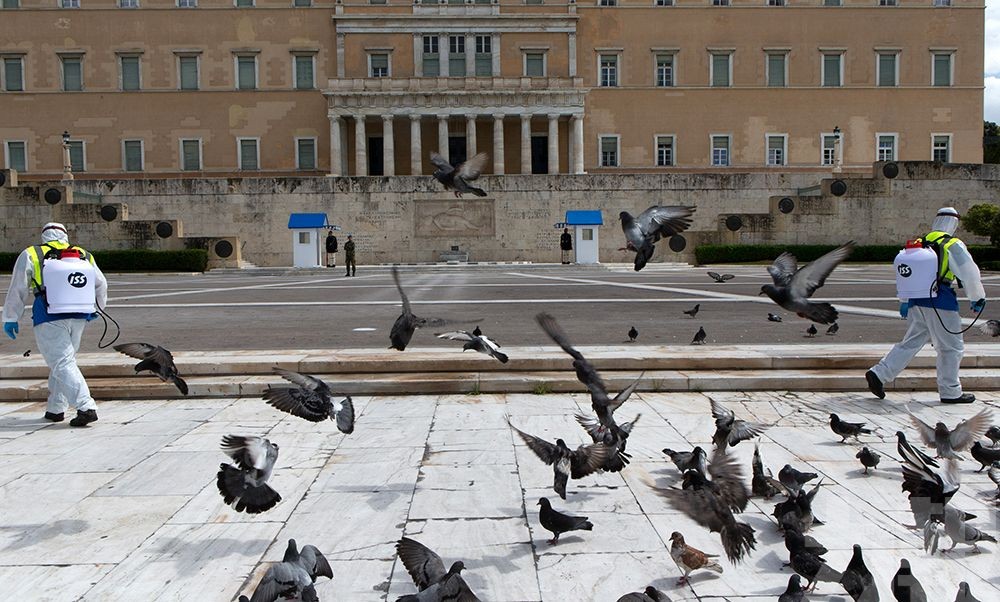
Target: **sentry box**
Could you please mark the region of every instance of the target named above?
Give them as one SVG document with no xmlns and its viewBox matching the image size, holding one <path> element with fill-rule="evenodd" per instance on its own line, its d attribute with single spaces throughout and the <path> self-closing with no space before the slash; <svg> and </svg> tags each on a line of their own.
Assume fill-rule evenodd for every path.
<svg viewBox="0 0 1000 602">
<path fill-rule="evenodd" d="M 561 230 L 568 227 L 573 229 L 573 246 L 576 264 L 599 264 L 599 227 L 603 225 L 602 212 L 598 210 L 571 210 L 566 212 L 565 222 L 555 224 L 555 228 Z"/>
<path fill-rule="evenodd" d="M 325 266 L 325 236 L 327 230 L 340 230 L 339 226 L 329 224 L 325 213 L 292 213 L 289 218 L 288 227 L 292 232 L 293 267 L 300 268 L 317 268 Z"/>
</svg>

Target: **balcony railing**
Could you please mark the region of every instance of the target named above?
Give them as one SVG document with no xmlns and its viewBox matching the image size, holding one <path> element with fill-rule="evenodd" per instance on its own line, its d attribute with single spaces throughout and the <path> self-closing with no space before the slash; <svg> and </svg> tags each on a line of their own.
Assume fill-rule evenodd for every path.
<svg viewBox="0 0 1000 602">
<path fill-rule="evenodd" d="M 333 93 L 354 92 L 419 92 L 424 93 L 445 92 L 520 91 L 534 91 L 580 89 L 584 88 L 582 77 L 441 77 L 410 78 L 388 77 L 384 78 L 350 78 L 330 79 L 326 90 Z"/>
</svg>

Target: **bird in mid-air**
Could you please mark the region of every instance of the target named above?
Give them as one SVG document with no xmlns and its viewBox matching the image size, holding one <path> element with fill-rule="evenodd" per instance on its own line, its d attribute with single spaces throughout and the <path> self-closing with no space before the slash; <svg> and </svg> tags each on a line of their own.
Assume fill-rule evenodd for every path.
<svg viewBox="0 0 1000 602">
<path fill-rule="evenodd" d="M 267 483 L 271 476 L 278 456 L 278 446 L 267 439 L 256 436 L 245 436 L 225 435 L 222 440 L 222 450 L 236 462 L 236 466 L 225 463 L 221 464 L 217 477 L 217 486 L 226 504 L 231 506 L 238 512 L 257 514 L 272 508 L 281 500 L 281 496 Z"/>
<path fill-rule="evenodd" d="M 723 283 L 736 277 L 732 274 L 720 274 L 714 271 L 710 271 L 706 274 L 718 283 Z"/>
<path fill-rule="evenodd" d="M 421 543 L 404 536 L 396 545 L 397 554 L 420 593 L 407 595 L 398 598 L 396 602 L 480 602 L 479 598 L 473 593 L 460 574 L 466 568 L 463 561 L 455 561 L 447 571 L 440 556 Z"/>
<path fill-rule="evenodd" d="M 769 312 L 767 316 L 768 321 L 773 322 L 782 322 L 783 320 L 781 316 L 776 314 L 772 313 Z"/>
<path fill-rule="evenodd" d="M 839 323 L 835 322 L 831 325 L 830 325 L 826 331 L 827 336 L 828 335 L 836 335 L 836 334 L 839 330 Z"/>
<path fill-rule="evenodd" d="M 484 197 L 488 195 L 483 189 L 475 187 L 470 183 L 479 178 L 489 156 L 485 153 L 480 153 L 454 167 L 442 156 L 436 152 L 432 152 L 429 157 L 433 165 L 437 168 L 433 175 L 447 190 L 451 190 L 457 198 L 466 193 L 471 193 L 480 197 Z"/>
<path fill-rule="evenodd" d="M 492 357 L 503 363 L 507 363 L 509 359 L 507 355 L 500 351 L 500 345 L 483 334 L 477 335 L 463 330 L 457 331 L 435 334 L 439 338 L 453 340 L 463 341 L 463 351 L 468 350 L 473 350 Z"/>
<path fill-rule="evenodd" d="M 624 249 L 636 252 L 634 267 L 635 271 L 641 271 L 652 257 L 655 247 L 655 243 L 664 238 L 668 238 L 678 234 L 689 228 L 692 222 L 691 217 L 695 211 L 695 207 L 677 206 L 651 206 L 636 217 L 623 210 L 619 215 L 626 242 Z"/>
<path fill-rule="evenodd" d="M 349 395 L 336 403 L 333 399 L 333 394 L 328 385 L 319 378 L 276 367 L 272 371 L 298 387 L 269 387 L 264 393 L 263 398 L 269 404 L 277 409 L 305 419 L 312 422 L 319 422 L 329 419 L 336 421 L 338 430 L 346 434 L 353 433 L 355 414 L 352 400 Z"/>
<path fill-rule="evenodd" d="M 988 320 L 978 327 L 982 334 L 994 337 L 1000 336 L 1000 320 Z"/>
<path fill-rule="evenodd" d="M 838 312 L 831 304 L 824 302 L 810 302 L 809 297 L 823 285 L 832 271 L 850 255 L 854 247 L 853 240 L 827 253 L 804 267 L 799 268 L 795 256 L 787 252 L 781 254 L 767 269 L 773 280 L 773 284 L 766 284 L 762 286 L 760 295 L 766 295 L 779 306 L 802 317 L 821 324 L 831 324 L 837 321 Z"/>
<path fill-rule="evenodd" d="M 700 309 L 700 304 L 696 304 L 692 309 L 683 311 L 683 313 L 693 318 L 696 317 L 696 316 Z"/>
<path fill-rule="evenodd" d="M 910 417 L 912 422 L 917 429 L 923 442 L 928 446 L 936 448 L 938 458 L 951 458 L 959 460 L 963 459 L 957 452 L 968 450 L 974 442 L 980 439 L 989 427 L 991 422 L 991 414 L 989 410 L 984 409 L 968 419 L 959 422 L 954 429 L 950 429 L 942 422 L 938 421 L 934 427 L 924 422 L 911 413 Z"/>
<path fill-rule="evenodd" d="M 148 370 L 165 382 L 172 382 L 184 396 L 188 394 L 188 385 L 179 375 L 171 353 L 163 347 L 146 343 L 127 343 L 113 346 L 115 350 L 128 356 L 141 360 L 134 368 L 136 373 Z"/>
</svg>

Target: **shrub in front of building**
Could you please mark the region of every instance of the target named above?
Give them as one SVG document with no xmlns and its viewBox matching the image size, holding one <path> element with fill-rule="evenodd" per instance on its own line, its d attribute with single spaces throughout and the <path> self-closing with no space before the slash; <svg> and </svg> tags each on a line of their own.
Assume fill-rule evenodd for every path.
<svg viewBox="0 0 1000 602">
<path fill-rule="evenodd" d="M 199 249 L 173 250 L 166 251 L 141 249 L 115 250 L 93 251 L 95 257 L 101 270 L 105 272 L 204 272 L 208 262 L 207 250 Z M 0 252 L 0 271 L 10 273 L 19 253 Z"/>
</svg>

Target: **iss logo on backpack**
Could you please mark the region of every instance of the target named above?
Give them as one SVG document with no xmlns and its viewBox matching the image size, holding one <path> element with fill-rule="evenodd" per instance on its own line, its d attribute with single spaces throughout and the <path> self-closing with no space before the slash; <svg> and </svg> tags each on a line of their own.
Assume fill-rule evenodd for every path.
<svg viewBox="0 0 1000 602">
<path fill-rule="evenodd" d="M 897 271 L 901 277 L 906 278 L 910 277 L 912 274 L 912 270 L 909 265 L 905 264 L 906 263 L 902 263 L 897 266 Z"/>
<path fill-rule="evenodd" d="M 70 285 L 75 288 L 84 288 L 87 284 L 87 277 L 82 273 L 78 272 L 74 272 L 69 274 L 67 280 Z"/>
</svg>

